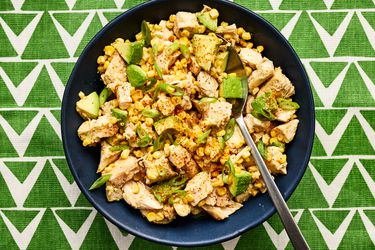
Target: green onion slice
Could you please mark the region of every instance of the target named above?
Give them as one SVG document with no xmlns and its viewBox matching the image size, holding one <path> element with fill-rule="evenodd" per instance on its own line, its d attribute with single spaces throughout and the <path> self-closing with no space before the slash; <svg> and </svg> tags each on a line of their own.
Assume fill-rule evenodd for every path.
<svg viewBox="0 0 375 250">
<path fill-rule="evenodd" d="M 152 109 L 147 108 L 143 109 L 141 113 L 142 113 L 142 115 L 146 117 L 155 118 L 159 116 L 160 116 L 160 114 L 157 110 L 153 109 Z"/>
<path fill-rule="evenodd" d="M 143 19 L 141 26 L 141 30 L 142 34 L 145 44 L 145 46 L 149 46 L 151 41 L 151 32 L 149 28 L 148 23 L 144 20 Z"/>
<path fill-rule="evenodd" d="M 158 88 L 162 91 L 175 96 L 182 96 L 184 95 L 184 91 L 183 89 L 178 87 L 171 84 L 164 83 L 159 85 L 158 84 Z"/>
<path fill-rule="evenodd" d="M 129 146 L 126 144 L 122 144 L 118 145 L 115 145 L 110 148 L 110 151 L 119 151 L 129 149 Z"/>
<path fill-rule="evenodd" d="M 210 134 L 211 130 L 209 130 L 205 132 L 199 135 L 198 135 L 197 139 L 197 143 L 204 143 L 206 142 L 208 137 Z"/>
<path fill-rule="evenodd" d="M 235 127 L 235 119 L 233 118 L 232 117 L 226 126 L 225 129 L 224 141 L 227 141 L 228 140 L 233 136 Z"/>
<path fill-rule="evenodd" d="M 93 183 L 89 189 L 90 190 L 96 189 L 102 186 L 103 185 L 110 179 L 111 175 L 112 174 L 105 174 L 100 177 Z"/>
</svg>

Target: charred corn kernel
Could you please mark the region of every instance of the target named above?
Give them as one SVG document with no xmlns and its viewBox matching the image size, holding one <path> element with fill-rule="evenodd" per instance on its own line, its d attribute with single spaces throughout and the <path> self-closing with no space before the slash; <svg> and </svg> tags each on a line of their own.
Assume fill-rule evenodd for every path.
<svg viewBox="0 0 375 250">
<path fill-rule="evenodd" d="M 133 194 L 138 194 L 140 190 L 140 188 L 138 184 L 139 183 L 134 183 L 136 184 L 132 185 L 132 190 Z"/>
<path fill-rule="evenodd" d="M 194 201 L 194 197 L 190 194 L 187 194 L 186 197 L 187 201 L 190 202 Z"/>
<path fill-rule="evenodd" d="M 159 217 L 155 214 L 157 213 L 151 212 L 149 212 L 146 216 L 147 220 L 150 222 L 156 221 L 158 218 Z"/>
<path fill-rule="evenodd" d="M 242 164 L 244 160 L 243 158 L 239 158 L 236 162 L 236 164 Z"/>
<path fill-rule="evenodd" d="M 193 215 L 197 215 L 202 212 L 202 210 L 196 207 L 193 207 L 191 212 Z"/>
<path fill-rule="evenodd" d="M 258 93 L 259 89 L 257 86 L 256 88 L 255 88 L 252 90 L 252 94 L 255 95 Z"/>
<path fill-rule="evenodd" d="M 259 189 L 263 187 L 263 184 L 262 183 L 258 181 L 258 183 L 257 181 L 254 185 L 254 187 Z"/>
<path fill-rule="evenodd" d="M 221 26 L 226 27 L 229 25 L 227 22 L 221 22 Z"/>
<path fill-rule="evenodd" d="M 133 178 L 134 181 L 139 181 L 141 178 L 142 177 L 138 174 L 136 174 Z"/>
<path fill-rule="evenodd" d="M 278 160 L 278 162 L 282 164 L 286 162 L 286 155 L 282 155 Z"/>
<path fill-rule="evenodd" d="M 182 66 L 185 67 L 187 66 L 187 62 L 186 58 L 182 58 L 184 59 L 180 59 L 182 60 L 180 61 Z"/>
<path fill-rule="evenodd" d="M 169 156 L 170 152 L 170 144 L 169 143 L 165 143 L 164 148 L 164 152 L 167 157 Z"/>
<path fill-rule="evenodd" d="M 242 155 L 243 158 L 245 159 L 249 158 L 251 154 L 250 153 L 249 151 L 244 151 L 244 153 Z"/>
<path fill-rule="evenodd" d="M 270 138 L 269 143 L 270 144 L 277 143 L 278 142 L 277 138 L 272 138 L 274 137 Z"/>
<path fill-rule="evenodd" d="M 277 136 L 277 135 L 276 131 L 273 130 L 272 129 L 270 134 L 272 138 L 278 137 Z M 276 138 L 276 140 L 277 140 L 277 139 Z"/>
<path fill-rule="evenodd" d="M 196 152 L 198 156 L 203 157 L 204 155 L 204 148 L 203 147 L 199 147 L 197 150 L 197 152 Z"/>
<path fill-rule="evenodd" d="M 247 42 L 241 39 L 240 41 L 240 45 L 243 47 L 246 47 L 247 46 Z"/>
<path fill-rule="evenodd" d="M 153 159 L 152 155 L 150 154 L 148 154 L 146 158 L 147 158 L 148 161 L 152 161 Z"/>
<path fill-rule="evenodd" d="M 298 117 L 297 116 L 296 114 L 293 114 L 291 118 L 292 121 L 294 119 Z"/>
<path fill-rule="evenodd" d="M 108 45 L 104 47 L 104 51 L 107 56 L 112 56 L 115 51 L 115 48 L 113 46 L 109 45 Z"/>
<path fill-rule="evenodd" d="M 184 204 L 188 204 L 189 203 L 187 199 L 185 198 L 187 197 L 183 197 L 182 200 L 182 201 Z M 175 199 L 174 202 L 176 202 Z"/>
<path fill-rule="evenodd" d="M 91 141 L 89 139 L 85 139 L 83 142 L 83 146 L 85 146 L 85 147 L 90 144 L 91 144 Z"/>
<path fill-rule="evenodd" d="M 193 88 L 190 90 L 191 94 L 194 94 L 192 95 L 196 94 L 196 90 L 197 89 Z"/>
<path fill-rule="evenodd" d="M 142 39 L 143 37 L 141 32 L 137 34 L 136 33 L 135 37 L 137 41 L 143 40 Z"/>
<path fill-rule="evenodd" d="M 219 187 L 215 190 L 217 190 L 217 194 L 220 196 L 224 196 L 227 192 L 227 191 L 226 187 Z"/>
<path fill-rule="evenodd" d="M 190 43 L 189 39 L 186 37 L 181 37 L 179 40 L 180 42 L 186 45 Z"/>
<path fill-rule="evenodd" d="M 249 44 L 248 42 L 246 47 L 249 48 L 253 48 L 253 43 L 249 42 Z"/>
<path fill-rule="evenodd" d="M 213 149 L 209 147 L 205 147 L 204 152 L 204 153 L 206 156 L 210 156 L 212 150 Z"/>
<path fill-rule="evenodd" d="M 220 137 L 225 135 L 225 130 L 221 130 L 215 134 L 218 135 L 216 136 Z"/>
<path fill-rule="evenodd" d="M 251 36 L 249 32 L 244 32 L 241 36 L 242 39 L 246 40 L 250 40 L 251 38 Z"/>
<path fill-rule="evenodd" d="M 105 71 L 103 67 L 104 66 L 98 66 L 97 69 L 99 73 L 104 73 Z"/>
<path fill-rule="evenodd" d="M 228 159 L 227 157 L 222 157 L 220 158 L 220 162 L 223 166 L 225 163 Z"/>
<path fill-rule="evenodd" d="M 132 95 L 132 99 L 135 103 L 136 102 L 143 98 L 143 94 L 142 90 L 135 90 Z M 142 110 L 144 108 L 143 106 Z M 139 103 L 141 104 L 140 101 Z"/>
<path fill-rule="evenodd" d="M 166 23 L 166 27 L 169 29 L 173 29 L 174 25 L 174 23 L 169 21 Z"/>
<path fill-rule="evenodd" d="M 234 72 L 234 73 L 227 74 L 229 75 L 227 76 L 235 77 L 238 75 Z"/>
<path fill-rule="evenodd" d="M 102 55 L 97 58 L 97 62 L 99 65 L 104 64 L 106 60 L 105 56 Z"/>
<path fill-rule="evenodd" d="M 109 122 L 112 124 L 116 124 L 118 120 L 116 120 L 118 119 L 112 116 L 109 118 Z"/>
<path fill-rule="evenodd" d="M 219 175 L 219 171 L 213 171 L 211 174 L 212 177 L 217 177 Z"/>
<path fill-rule="evenodd" d="M 180 35 L 184 37 L 189 37 L 190 36 L 190 32 L 188 30 L 184 29 L 181 33 Z"/>
<path fill-rule="evenodd" d="M 157 152 L 154 152 L 152 156 L 153 156 L 154 159 L 159 159 L 162 155 L 163 154 L 159 151 L 155 151 Z"/>
<path fill-rule="evenodd" d="M 204 25 L 200 25 L 198 28 L 198 33 L 204 33 L 206 31 L 206 27 Z"/>
<path fill-rule="evenodd" d="M 130 121 L 135 124 L 138 123 L 139 119 L 137 116 L 132 116 L 134 117 L 130 117 L 129 120 Z"/>
<path fill-rule="evenodd" d="M 78 94 L 81 99 L 85 97 L 85 94 L 81 91 L 80 90 L 79 94 Z"/>
<path fill-rule="evenodd" d="M 240 36 L 246 31 L 242 28 L 244 27 L 239 27 L 237 30 L 237 34 Z"/>
<path fill-rule="evenodd" d="M 145 119 L 145 124 L 148 126 L 152 126 L 153 122 L 154 122 L 153 119 L 148 117 L 148 118 Z"/>
<path fill-rule="evenodd" d="M 180 112 L 178 115 L 178 116 L 180 119 L 184 119 L 186 116 L 186 112 Z"/>
<path fill-rule="evenodd" d="M 176 19 L 176 15 L 172 14 L 174 15 L 170 15 L 169 18 L 170 23 L 171 22 L 174 22 Z"/>
<path fill-rule="evenodd" d="M 280 152 L 283 153 L 285 152 L 285 148 L 281 147 L 283 148 L 280 148 Z"/>
<path fill-rule="evenodd" d="M 117 43 L 124 43 L 124 39 L 122 38 L 118 38 L 114 41 Z"/>
<path fill-rule="evenodd" d="M 106 70 L 107 69 L 109 65 L 109 61 L 105 61 L 103 65 L 104 70 Z"/>
<path fill-rule="evenodd" d="M 130 153 L 130 150 L 128 149 L 126 149 L 122 151 L 121 155 L 121 159 L 127 159 Z"/>
<path fill-rule="evenodd" d="M 205 200 L 201 200 L 198 204 L 199 207 L 201 207 L 205 205 L 206 201 Z"/>
<path fill-rule="evenodd" d="M 222 178 L 219 178 L 219 179 L 212 182 L 212 186 L 215 187 L 220 187 L 224 185 L 223 180 L 222 182 Z"/>
<path fill-rule="evenodd" d="M 224 34 L 224 38 L 227 40 L 231 39 L 232 37 L 232 35 L 230 34 Z"/>
<path fill-rule="evenodd" d="M 252 196 L 256 196 L 258 194 L 258 190 L 253 189 L 252 191 L 251 189 L 251 194 Z"/>
<path fill-rule="evenodd" d="M 136 103 L 135 101 L 134 107 L 139 111 L 143 110 L 144 108 L 143 104 L 142 103 L 137 101 Z"/>
<path fill-rule="evenodd" d="M 133 151 L 133 154 L 137 157 L 139 158 L 144 156 L 143 152 L 140 150 L 137 150 Z"/>
<path fill-rule="evenodd" d="M 264 48 L 262 45 L 261 45 L 257 46 L 258 53 L 259 51 L 260 53 L 263 52 Z"/>
<path fill-rule="evenodd" d="M 163 28 L 159 25 L 155 24 L 154 26 L 154 30 L 159 31 L 163 30 L 161 29 Z"/>
<path fill-rule="evenodd" d="M 217 9 L 211 9 L 209 13 L 210 17 L 213 19 L 217 19 L 219 15 L 219 13 Z"/>
</svg>

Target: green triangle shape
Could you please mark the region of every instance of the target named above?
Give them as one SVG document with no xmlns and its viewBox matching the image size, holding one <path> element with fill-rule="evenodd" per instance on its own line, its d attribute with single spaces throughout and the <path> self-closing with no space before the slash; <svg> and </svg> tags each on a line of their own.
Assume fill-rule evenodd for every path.
<svg viewBox="0 0 375 250">
<path fill-rule="evenodd" d="M 53 15 L 54 17 L 63 27 L 71 36 L 73 36 L 75 32 L 76 32 L 88 15 L 88 13 L 84 13 L 80 12 L 78 13 L 72 12 L 68 12 L 70 13 L 54 13 Z"/>
<path fill-rule="evenodd" d="M 354 116 L 350 122 L 344 133 L 341 138 L 333 154 L 334 156 L 339 155 L 374 155 L 375 153 L 372 147 L 357 118 Z"/>
<path fill-rule="evenodd" d="M 279 234 L 285 229 L 282 223 L 278 214 L 276 212 L 274 215 L 270 217 L 267 221 L 276 233 Z M 298 213 L 296 212 L 291 211 L 293 217 Z"/>
<path fill-rule="evenodd" d="M 0 76 L 0 100 L 1 100 L 0 104 L 0 108 L 5 108 L 18 107 L 18 106 L 15 101 L 13 97 L 6 86 L 4 82 Z"/>
<path fill-rule="evenodd" d="M 375 106 L 375 101 L 372 97 L 364 81 L 360 75 L 355 65 L 351 64 L 341 86 L 338 94 L 332 106 L 335 107 L 371 107 Z"/>
<path fill-rule="evenodd" d="M 375 61 L 361 61 L 359 62 L 358 62 L 360 66 L 369 78 L 374 82 L 375 82 Z"/>
<path fill-rule="evenodd" d="M 365 215 L 366 215 L 373 224 L 375 224 L 375 210 L 364 210 Z"/>
<path fill-rule="evenodd" d="M 347 111 L 346 110 L 332 109 L 331 110 L 327 109 L 323 110 L 321 109 L 315 111 L 316 119 L 323 128 L 327 134 L 331 134 L 343 118 Z"/>
<path fill-rule="evenodd" d="M 375 112 L 371 110 L 363 110 L 359 112 L 361 112 L 361 113 L 370 125 L 374 131 L 375 129 Z"/>
<path fill-rule="evenodd" d="M 312 153 L 311 155 L 314 156 L 327 156 L 327 154 L 319 139 L 316 135 L 315 133 L 314 138 Z"/>
<path fill-rule="evenodd" d="M 48 121 L 44 116 L 40 122 L 35 132 L 25 153 L 25 156 L 60 156 L 64 155 L 61 141 Z M 48 147 L 45 146 L 48 145 Z"/>
<path fill-rule="evenodd" d="M 10 0 L 2 0 L 2 1 L 0 5 L 0 9 L 1 11 L 6 10 L 14 10 L 13 4 L 12 4 Z"/>
<path fill-rule="evenodd" d="M 76 207 L 92 207 L 92 206 L 86 198 L 83 193 L 81 193 L 78 198 L 75 204 Z"/>
<path fill-rule="evenodd" d="M 283 0 L 279 8 L 281 10 L 312 10 L 319 9 L 319 10 L 327 8 L 323 1 L 324 0 L 317 0 L 303 1 L 287 0 Z"/>
<path fill-rule="evenodd" d="M 125 4 L 121 7 L 127 9 L 128 9 L 136 6 L 144 2 L 147 2 L 147 0 L 127 0 L 123 3 Z"/>
<path fill-rule="evenodd" d="M 39 10 L 67 10 L 69 9 L 65 1 L 65 0 L 44 1 L 36 0 L 26 0 L 22 6 L 21 10 L 30 10 L 34 11 Z"/>
<path fill-rule="evenodd" d="M 0 188 L 1 192 L 0 201 L 0 207 L 5 208 L 12 207 L 16 207 L 16 203 L 15 203 L 7 185 L 2 175 L 0 173 Z M 3 232 L 1 228 L 1 217 L 0 220 L 0 232 Z"/>
<path fill-rule="evenodd" d="M 51 18 L 47 11 L 43 15 L 22 55 L 22 59 L 44 59 L 55 58 L 53 59 L 62 58 L 68 58 L 69 55 L 62 40 L 55 27 Z M 45 3 L 58 3 L 61 1 L 47 1 Z M 27 0 L 30 2 L 34 0 Z M 62 0 L 62 2 L 66 2 Z"/>
<path fill-rule="evenodd" d="M 375 29 L 375 12 L 363 12 L 360 14 L 362 14 L 373 29 Z"/>
<path fill-rule="evenodd" d="M 23 183 L 29 175 L 32 169 L 35 167 L 36 163 L 35 161 L 21 161 L 23 162 L 17 161 L 18 162 L 5 161 L 4 163 L 17 178 L 21 183 Z"/>
<path fill-rule="evenodd" d="M 328 53 L 317 32 L 306 12 L 303 12 L 300 17 L 289 39 L 289 40 L 293 47 L 296 51 L 299 56 L 303 58 L 310 58 L 319 57 L 317 58 L 329 57 Z M 297 3 L 306 4 L 311 2 L 308 2 L 292 1 Z M 312 43 L 306 44 L 306 41 L 315 41 Z M 300 38 L 303 37 L 303 39 Z"/>
<path fill-rule="evenodd" d="M 370 191 L 364 180 L 362 175 L 355 164 L 352 169 L 334 204 L 333 205 L 334 208 L 342 207 L 371 207 L 375 206 L 375 200 Z"/>
<path fill-rule="evenodd" d="M 68 227 L 72 229 L 75 233 L 77 233 L 92 211 L 91 210 L 83 209 L 64 209 L 62 210 L 55 210 L 55 213 L 65 222 Z"/>
<path fill-rule="evenodd" d="M 103 14 L 108 21 L 109 22 L 124 12 L 119 11 L 121 12 L 103 12 Z"/>
<path fill-rule="evenodd" d="M 17 229 L 19 232 L 23 232 L 23 231 L 37 215 L 40 211 L 22 210 L 2 210 L 2 211 L 4 214 L 9 220 Z"/>
<path fill-rule="evenodd" d="M 368 234 L 362 220 L 361 219 L 359 213 L 357 213 L 359 212 L 355 213 L 349 226 L 338 248 L 339 249 L 351 248 L 355 246 L 357 246 L 362 249 L 374 249 L 374 244 Z"/>
<path fill-rule="evenodd" d="M 331 35 L 333 35 L 345 17 L 348 13 L 346 12 L 313 12 L 311 14 L 314 19 Z"/>
<path fill-rule="evenodd" d="M 0 157 L 18 157 L 18 155 L 16 151 L 10 141 L 6 133 L 3 129 L 1 125 L 0 127 L 0 139 L 1 137 L 0 144 Z"/>
<path fill-rule="evenodd" d="M 50 111 L 55 118 L 57 119 L 60 124 L 61 124 L 61 110 L 50 110 Z"/>
<path fill-rule="evenodd" d="M 44 65 L 43 67 L 34 85 L 34 86 L 29 95 L 23 106 L 26 107 L 59 107 L 61 106 L 61 102 L 54 87 L 51 79 Z M 48 94 L 45 92 L 48 91 Z"/>
<path fill-rule="evenodd" d="M 65 87 L 66 85 L 73 68 L 75 64 L 76 63 L 70 62 L 54 62 L 50 64 L 54 69 L 57 74 L 64 85 Z"/>
<path fill-rule="evenodd" d="M 0 28 L 0 40 L 1 44 L 0 49 L 0 53 L 2 57 L 13 57 L 18 56 L 17 52 L 14 49 L 10 41 L 5 33 L 3 28 Z M 0 7 L 1 9 L 1 4 Z"/>
<path fill-rule="evenodd" d="M 312 83 L 310 86 L 311 86 L 312 94 L 313 94 L 314 104 L 315 107 L 324 107 L 324 105 L 321 100 L 315 89 L 315 87 Z M 311 80 L 310 81 L 311 83 Z"/>
<path fill-rule="evenodd" d="M 0 16 L 7 24 L 17 36 L 22 32 L 29 23 L 33 20 L 36 15 L 37 14 L 18 14 L 10 13 L 12 14 L 7 13 L 5 14 L 0 14 Z"/>
<path fill-rule="evenodd" d="M 48 160 L 47 161 L 38 179 L 25 202 L 23 207 L 69 207 L 71 206 L 64 192 L 61 187 L 53 170 Z M 49 144 L 43 144 L 46 145 L 51 145 Z M 44 146 L 44 151 L 46 148 Z"/>
<path fill-rule="evenodd" d="M 33 62 L 0 62 L 0 67 L 3 69 L 10 79 L 15 87 L 18 87 L 20 83 L 24 80 L 37 65 L 39 63 Z"/>
<path fill-rule="evenodd" d="M 31 121 L 38 113 L 38 111 L 25 111 L 20 110 L 16 111 L 11 110 L 13 111 L 0 111 L 0 115 L 11 124 L 12 127 L 18 135 L 20 135 Z"/>
<path fill-rule="evenodd" d="M 145 240 L 141 238 L 138 237 L 134 239 L 131 245 L 128 250 L 148 249 L 156 250 L 160 250 L 173 249 L 169 246 L 168 246 L 160 244 Z"/>
<path fill-rule="evenodd" d="M 375 160 L 369 159 L 361 159 L 360 161 L 370 176 L 374 181 L 375 178 Z"/>
<path fill-rule="evenodd" d="M 97 0 L 93 1 L 81 0 L 77 0 L 73 8 L 73 10 L 78 10 L 97 9 L 116 9 L 117 7 L 114 2 L 113 0 Z"/>
<path fill-rule="evenodd" d="M 364 8 L 366 9 L 375 7 L 373 2 L 370 0 L 335 0 L 332 6 L 331 5 L 331 9 L 359 9 Z"/>
<path fill-rule="evenodd" d="M 45 212 L 37 229 L 27 248 L 28 250 L 32 250 L 51 249 L 52 245 L 56 249 L 72 249 L 68 242 L 55 217 L 51 209 L 47 209 Z"/>
<path fill-rule="evenodd" d="M 375 55 L 375 51 L 372 47 L 358 18 L 356 14 L 351 18 L 352 19 L 342 39 L 335 52 L 334 56 L 350 56 L 355 57 L 353 56 L 374 57 Z"/>
<path fill-rule="evenodd" d="M 328 88 L 331 84 L 342 71 L 348 63 L 344 62 L 311 62 L 310 64 L 311 66 L 314 70 L 325 87 Z"/>
<path fill-rule="evenodd" d="M 95 36 L 98 31 L 102 29 L 102 27 L 103 27 L 97 14 L 96 13 L 94 17 L 92 20 L 90 25 L 86 31 L 75 53 L 75 57 L 76 55 L 78 57 L 91 39 Z"/>
<path fill-rule="evenodd" d="M 110 233 L 108 228 L 102 216 L 98 214 L 97 214 L 91 226 L 89 231 L 84 240 L 81 247 L 80 246 L 80 250 L 85 250 L 100 249 L 111 250 L 109 249 L 117 250 L 118 248 Z M 146 248 L 139 248 L 142 249 L 149 249 L 145 247 Z M 100 241 L 97 240 L 100 239 Z"/>
<path fill-rule="evenodd" d="M 294 13 L 259 13 L 262 17 L 266 19 L 274 25 L 278 30 L 282 30 L 287 24 L 296 14 Z"/>
<path fill-rule="evenodd" d="M 241 0 L 234 0 L 234 2 L 239 4 L 242 5 L 242 6 L 252 10 L 272 10 L 272 6 L 270 4 L 268 0 L 259 0 L 255 1 Z"/>
<path fill-rule="evenodd" d="M 329 207 L 322 193 L 313 176 L 309 167 L 308 167 L 301 181 L 296 189 L 287 203 L 290 209 L 305 208 L 316 208 Z"/>
<path fill-rule="evenodd" d="M 330 185 L 340 171 L 347 162 L 349 160 L 345 159 L 311 159 L 310 162 L 323 178 L 327 183 L 329 185 Z"/>
<path fill-rule="evenodd" d="M 325 210 L 320 210 L 322 211 L 317 210 L 319 211 L 315 211 L 312 212 L 320 221 L 331 233 L 335 233 L 346 217 L 350 211 Z"/>
<path fill-rule="evenodd" d="M 72 175 L 65 159 L 52 159 L 53 163 L 55 164 L 64 175 L 70 184 L 72 184 L 74 181 L 74 179 Z"/>
</svg>

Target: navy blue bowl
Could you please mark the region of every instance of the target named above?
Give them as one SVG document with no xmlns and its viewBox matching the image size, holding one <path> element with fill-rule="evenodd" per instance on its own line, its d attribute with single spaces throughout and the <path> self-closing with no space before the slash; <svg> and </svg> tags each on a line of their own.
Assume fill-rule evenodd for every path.
<svg viewBox="0 0 375 250">
<path fill-rule="evenodd" d="M 96 59 L 102 52 L 103 47 L 119 37 L 133 39 L 135 34 L 140 31 L 140 23 L 144 19 L 155 24 L 162 19 L 168 19 L 169 15 L 182 10 L 196 12 L 202 9 L 203 4 L 219 9 L 220 19 L 230 23 L 235 23 L 253 33 L 253 43 L 263 45 L 265 49 L 264 55 L 273 61 L 276 66 L 280 66 L 295 86 L 296 93 L 293 99 L 301 105 L 298 114 L 300 121 L 294 141 L 288 145 L 286 152 L 288 157 L 288 174 L 284 176 L 277 176 L 276 182 L 284 198 L 288 199 L 299 183 L 306 169 L 310 156 L 313 142 L 314 128 L 314 104 L 308 78 L 301 62 L 293 49 L 279 31 L 268 22 L 250 10 L 228 1 L 208 0 L 161 0 L 148 2 L 127 11 L 105 26 L 89 43 L 79 58 L 68 81 L 63 98 L 61 119 L 62 123 L 62 137 L 66 158 L 76 182 L 86 197 L 97 210 L 107 219 L 119 227 L 133 234 L 155 242 L 177 246 L 201 246 L 221 242 L 233 238 L 263 222 L 275 212 L 274 205 L 267 194 L 260 195 L 244 203 L 244 207 L 223 221 L 216 221 L 209 217 L 199 219 L 187 218 L 178 219 L 167 225 L 158 225 L 152 224 L 142 217 L 140 213 L 123 202 L 108 203 L 106 199 L 104 187 L 94 191 L 87 190 L 98 176 L 96 172 L 100 154 L 99 148 L 84 148 L 77 135 L 77 129 L 83 121 L 75 110 L 75 103 L 79 100 L 78 93 L 82 90 L 85 94 L 94 91 L 101 91 L 103 85 L 96 71 L 97 66 Z"/>
</svg>

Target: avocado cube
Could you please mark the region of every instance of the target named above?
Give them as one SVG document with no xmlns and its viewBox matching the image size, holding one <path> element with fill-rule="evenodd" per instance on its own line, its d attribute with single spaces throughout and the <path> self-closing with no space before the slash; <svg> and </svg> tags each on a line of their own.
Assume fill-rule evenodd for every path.
<svg viewBox="0 0 375 250">
<path fill-rule="evenodd" d="M 113 45 L 118 52 L 125 61 L 129 64 L 138 64 L 140 61 L 142 57 L 143 52 L 143 48 L 144 42 L 142 41 L 137 41 L 132 43 L 128 42 L 116 43 Z"/>
<path fill-rule="evenodd" d="M 160 135 L 164 132 L 166 131 L 177 132 L 181 132 L 183 127 L 182 124 L 181 120 L 176 116 L 169 116 L 169 117 L 162 119 L 154 123 L 154 128 L 158 135 Z"/>
<path fill-rule="evenodd" d="M 223 85 L 222 94 L 224 98 L 242 98 L 243 96 L 243 91 L 241 78 L 234 76 L 229 76 L 223 80 Z"/>
<path fill-rule="evenodd" d="M 193 49 L 198 63 L 205 71 L 209 71 L 214 60 L 216 55 L 218 46 L 220 43 L 220 41 L 216 36 L 208 35 L 195 34 L 193 37 L 192 42 Z"/>
<path fill-rule="evenodd" d="M 218 20 L 217 18 L 213 19 L 210 15 L 209 12 L 205 12 L 203 13 L 199 13 L 198 12 L 197 17 L 200 23 L 202 23 L 204 26 L 212 31 L 216 31 L 217 27 Z"/>
<path fill-rule="evenodd" d="M 126 71 L 129 83 L 134 87 L 138 87 L 142 86 L 147 79 L 147 76 L 145 72 L 140 66 L 131 64 L 133 65 L 128 65 Z"/>
<path fill-rule="evenodd" d="M 229 186 L 229 190 L 232 195 L 235 196 L 239 195 L 245 192 L 247 189 L 251 181 L 251 175 L 248 171 L 242 170 L 240 171 L 235 173 L 231 175 L 232 177 L 232 182 Z"/>
<path fill-rule="evenodd" d="M 219 74 L 225 72 L 227 65 L 229 53 L 230 52 L 226 51 L 224 52 L 218 53 L 215 60 L 214 65 L 217 70 L 217 71 Z"/>
<path fill-rule="evenodd" d="M 76 104 L 76 108 L 77 112 L 81 115 L 82 118 L 87 119 L 94 119 L 98 117 L 99 113 L 99 97 L 97 93 L 93 92 L 88 95 L 80 99 Z"/>
</svg>

